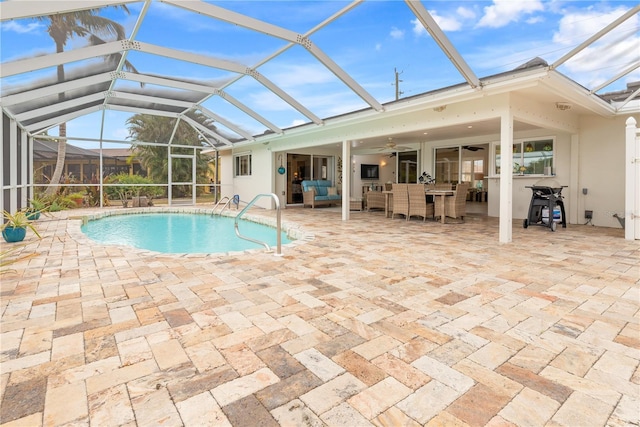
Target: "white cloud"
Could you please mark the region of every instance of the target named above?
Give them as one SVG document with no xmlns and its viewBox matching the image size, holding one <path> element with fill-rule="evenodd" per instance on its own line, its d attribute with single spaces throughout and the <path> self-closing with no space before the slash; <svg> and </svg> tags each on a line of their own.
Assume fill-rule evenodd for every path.
<svg viewBox="0 0 640 427">
<path fill-rule="evenodd" d="M 478 27 L 486 27 L 497 28 L 506 26 L 510 23 L 519 21 L 522 16 L 536 12 L 540 12 L 544 10 L 543 4 L 539 0 L 525 1 L 501 0 L 494 0 L 493 5 L 484 8 L 484 14 L 478 23 Z"/>
<path fill-rule="evenodd" d="M 326 68 L 323 65 L 315 63 L 300 64 L 290 63 L 283 63 L 279 64 L 273 64 L 276 68 L 264 74 L 283 89 L 325 83 L 335 80 L 334 75 Z"/>
<path fill-rule="evenodd" d="M 530 18 L 525 21 L 528 24 L 535 24 L 539 23 L 544 22 L 544 18 L 541 16 L 535 16 Z"/>
<path fill-rule="evenodd" d="M 462 22 L 454 16 L 445 16 L 439 15 L 437 11 L 433 10 L 428 12 L 443 31 L 458 31 L 462 29 Z M 413 26 L 412 31 L 416 37 L 427 35 L 427 31 L 418 19 L 415 19 L 410 21 Z M 469 14 L 474 12 L 467 9 L 458 8 L 458 12 L 463 9 L 461 17 L 469 16 Z"/>
<path fill-rule="evenodd" d="M 411 22 L 413 26 L 412 31 L 416 37 L 419 37 L 428 34 L 426 30 L 422 24 L 418 19 L 411 20 Z"/>
<path fill-rule="evenodd" d="M 456 9 L 456 13 L 464 19 L 475 19 L 476 15 L 475 11 L 471 9 L 463 7 L 459 7 Z"/>
<path fill-rule="evenodd" d="M 375 50 L 379 52 L 380 51 L 382 50 L 382 44 L 380 43 L 376 43 L 375 48 Z"/>
<path fill-rule="evenodd" d="M 390 34 L 391 38 L 396 39 L 403 39 L 405 34 L 404 30 L 401 30 L 395 27 L 392 27 Z"/>
<path fill-rule="evenodd" d="M 573 45 L 578 44 L 587 38 L 596 33 L 618 18 L 629 9 L 620 7 L 619 8 L 606 11 L 598 11 L 591 9 L 573 13 L 565 13 L 559 22 L 558 31 L 553 34 L 553 42 L 565 45 Z M 632 31 L 638 27 L 640 21 L 638 15 L 634 15 L 612 32 L 619 31 Z"/>
<path fill-rule="evenodd" d="M 638 60 L 638 52 L 640 52 L 640 37 L 637 31 L 640 21 L 639 15 L 634 15 L 618 27 L 577 54 L 566 62 L 561 70 L 577 81 L 588 86 L 596 85 L 605 81 L 612 75 L 614 70 L 619 70 Z M 620 7 L 615 9 L 600 11 L 592 9 L 582 11 L 575 13 L 566 13 L 560 21 L 558 31 L 553 34 L 553 42 L 571 49 L 577 46 L 589 37 L 596 33 L 626 12 L 626 8 Z"/>
<path fill-rule="evenodd" d="M 433 18 L 439 26 L 443 31 L 459 31 L 462 26 L 461 22 L 456 18 L 452 16 L 445 17 L 440 15 L 435 10 L 429 12 Z"/>
<path fill-rule="evenodd" d="M 37 31 L 43 26 L 38 22 L 34 22 L 24 25 L 15 21 L 9 21 L 2 24 L 2 31 L 10 31 L 15 32 L 19 34 L 23 34 Z"/>
</svg>

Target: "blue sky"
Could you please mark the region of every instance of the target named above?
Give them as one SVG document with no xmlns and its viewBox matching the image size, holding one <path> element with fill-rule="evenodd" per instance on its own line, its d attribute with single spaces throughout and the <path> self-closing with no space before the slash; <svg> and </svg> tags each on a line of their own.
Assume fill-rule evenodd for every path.
<svg viewBox="0 0 640 427">
<path fill-rule="evenodd" d="M 424 5 L 479 78 L 510 70 L 537 56 L 551 63 L 637 4 L 633 1 L 424 1 Z M 381 103 L 395 99 L 394 70 L 400 72 L 400 89 L 405 97 L 464 82 L 461 76 L 402 1 L 365 1 L 308 38 Z M 253 67 L 286 45 L 284 41 L 222 22 L 162 3 L 152 3 L 136 38 L 140 41 L 223 59 Z M 258 67 L 258 71 L 292 96 L 319 117 L 324 118 L 368 106 L 302 47 L 296 46 Z M 558 70 L 588 88 L 594 87 L 640 59 L 640 18 L 636 14 L 620 28 L 562 66 Z M 341 1 L 234 1 L 210 3 L 296 32 L 305 33 L 349 4 Z M 54 51 L 54 46 L 43 23 L 35 20 L 2 22 L 1 61 L 6 62 Z M 251 78 L 244 77 L 226 89 L 229 93 L 282 128 L 310 121 Z M 234 73 L 132 51 L 127 58 L 142 73 L 177 77 L 219 84 L 235 77 Z M 217 96 L 203 104 L 209 109 L 255 134 L 264 131 L 263 126 Z M 100 112 L 68 122 L 68 135 L 77 137 L 99 138 Z M 125 122 L 131 113 L 108 111 L 105 120 L 105 139 L 124 139 L 127 135 Z M 130 14 L 108 9 L 104 15 L 123 24 L 129 34 L 138 18 L 143 3 L 128 4 Z M 2 79 L 3 93 L 7 87 L 24 84 L 44 75 L 55 75 L 54 68 Z M 640 81 L 640 69 L 608 87 L 604 91 L 624 89 L 629 81 Z M 85 40 L 78 39 L 70 41 L 67 50 L 85 46 Z M 69 73 L 76 65 L 68 65 Z"/>
</svg>

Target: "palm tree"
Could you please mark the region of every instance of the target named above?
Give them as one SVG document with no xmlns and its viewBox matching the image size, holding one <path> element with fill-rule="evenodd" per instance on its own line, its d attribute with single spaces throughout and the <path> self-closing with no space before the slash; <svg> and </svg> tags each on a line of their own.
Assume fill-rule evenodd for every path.
<svg viewBox="0 0 640 427">
<path fill-rule="evenodd" d="M 164 146 L 135 144 L 135 141 L 158 142 L 164 142 L 170 140 L 176 122 L 175 118 L 142 114 L 136 114 L 127 120 L 129 131 L 129 136 L 134 142 L 135 155 L 139 158 L 142 165 L 148 172 L 150 178 L 157 183 L 168 183 L 168 157 L 167 153 L 168 145 Z M 173 137 L 172 144 L 198 146 L 202 145 L 198 134 L 192 126 L 181 120 Z M 172 182 L 190 182 L 192 166 L 190 159 L 174 158 L 171 166 L 172 174 Z M 196 159 L 196 167 L 197 183 L 203 183 L 207 182 L 206 174 L 208 170 L 208 161 L 197 150 Z M 214 130 L 216 126 L 208 125 L 208 118 L 200 113 L 191 114 L 192 119 Z M 191 154 L 193 149 L 177 147 L 171 147 L 172 154 Z M 188 188 L 176 188 L 178 197 L 188 193 Z"/>
<path fill-rule="evenodd" d="M 117 40 L 123 40 L 126 36 L 124 27 L 116 22 L 97 15 L 103 8 L 96 8 L 54 15 L 42 16 L 37 19 L 48 23 L 47 31 L 55 43 L 57 53 L 63 52 L 66 44 L 69 39 L 75 36 L 88 38 L 91 45 L 106 43 L 100 36 L 115 36 Z M 56 167 L 51 179 L 51 185 L 46 192 L 49 196 L 54 194 L 57 190 L 64 167 L 66 152 L 66 123 L 60 123 L 59 131 L 58 149 Z M 64 82 L 65 78 L 64 65 L 57 65 L 57 76 L 58 82 Z M 121 54 L 111 55 L 106 59 L 111 63 L 118 63 L 121 58 Z M 127 61 L 124 66 L 125 70 L 136 72 L 138 71 Z M 130 10 L 124 5 L 110 6 L 122 10 L 128 14 Z M 57 98 L 62 103 L 65 99 L 65 93 L 60 93 Z"/>
</svg>

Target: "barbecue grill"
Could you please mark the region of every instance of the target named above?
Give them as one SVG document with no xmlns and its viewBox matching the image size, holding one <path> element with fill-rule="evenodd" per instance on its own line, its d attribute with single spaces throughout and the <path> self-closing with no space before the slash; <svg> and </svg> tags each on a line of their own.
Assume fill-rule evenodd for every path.
<svg viewBox="0 0 640 427">
<path fill-rule="evenodd" d="M 551 231 L 555 231 L 557 226 L 554 210 L 559 207 L 560 213 L 560 218 L 558 218 L 561 223 L 563 228 L 566 228 L 566 218 L 563 201 L 563 197 L 561 194 L 563 188 L 568 187 L 559 185 L 556 181 L 550 180 L 541 180 L 535 185 L 526 187 L 532 189 L 532 196 L 529 209 L 528 217 L 523 220 L 523 229 L 533 225 L 549 227 Z"/>
</svg>

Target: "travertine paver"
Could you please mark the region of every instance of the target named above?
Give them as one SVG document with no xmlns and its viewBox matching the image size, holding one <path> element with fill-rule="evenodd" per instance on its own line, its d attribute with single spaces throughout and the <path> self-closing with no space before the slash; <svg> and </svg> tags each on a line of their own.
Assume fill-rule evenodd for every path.
<svg viewBox="0 0 640 427">
<path fill-rule="evenodd" d="M 544 229 L 522 229 L 516 221 L 511 244 L 498 244 L 498 220 L 469 214 L 464 222 L 404 221 L 386 219 L 382 212 L 352 212 L 351 220 L 343 223 L 339 209 L 293 209 L 282 211 L 285 227 L 293 227 L 302 239 L 284 248 L 281 258 L 256 250 L 225 255 L 170 255 L 94 243 L 80 232 L 80 220 L 67 217 L 88 214 L 90 210 L 64 211 L 38 221 L 43 240 L 28 236 L 23 253 L 36 252 L 39 256 L 13 265 L 15 272 L 0 278 L 0 426 L 116 425 L 121 426 L 183 425 L 188 426 L 458 426 L 627 426 L 640 424 L 640 242 L 624 241 L 622 230 L 576 225 L 552 233 Z M 274 221 L 274 212 L 254 209 L 249 213 Z M 191 211 L 199 208 L 169 208 Z"/>
</svg>

